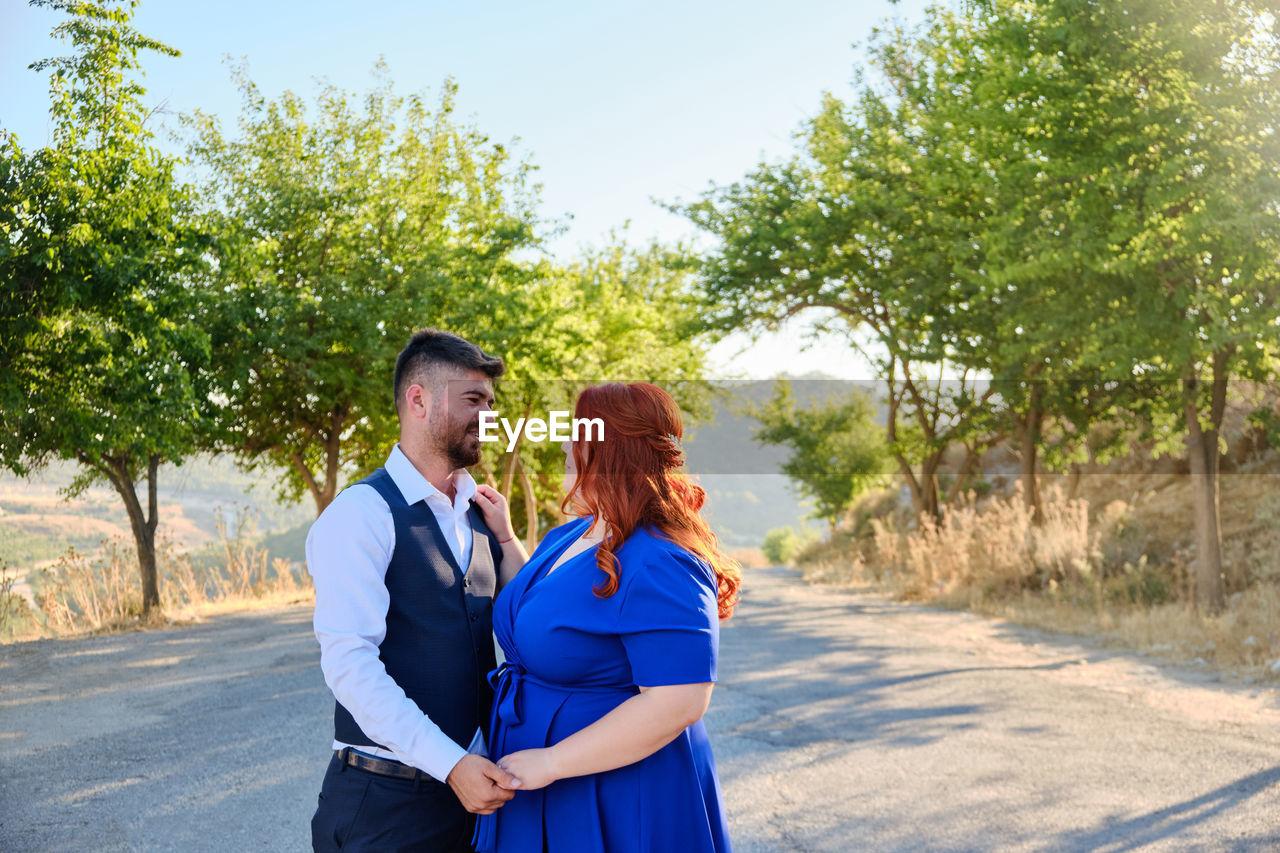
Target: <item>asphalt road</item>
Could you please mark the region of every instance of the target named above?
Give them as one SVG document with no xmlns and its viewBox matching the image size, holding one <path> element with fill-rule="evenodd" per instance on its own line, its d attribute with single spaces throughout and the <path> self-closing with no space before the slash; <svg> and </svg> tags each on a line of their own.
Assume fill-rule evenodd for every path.
<svg viewBox="0 0 1280 853">
<path fill-rule="evenodd" d="M 809 587 L 785 569 L 749 572 L 747 597 L 722 635 L 720 679 L 706 718 L 718 760 L 737 851 L 1280 850 L 1280 700 L 1274 688 L 1225 684 L 1209 673 L 1157 665 L 1148 659 L 968 615 L 908 606 L 842 590 Z M 307 610 L 298 608 L 221 616 L 192 627 L 74 641 L 44 641 L 0 647 L 0 850 L 303 850 L 329 743 L 331 700 L 322 680 Z"/>
</svg>

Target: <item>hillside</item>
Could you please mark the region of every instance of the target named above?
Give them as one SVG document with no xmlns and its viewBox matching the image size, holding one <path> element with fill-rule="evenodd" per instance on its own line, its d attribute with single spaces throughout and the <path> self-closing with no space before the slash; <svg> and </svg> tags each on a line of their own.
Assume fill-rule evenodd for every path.
<svg viewBox="0 0 1280 853">
<path fill-rule="evenodd" d="M 106 485 L 97 485 L 71 500 L 62 493 L 77 474 L 75 466 L 56 462 L 29 479 L 0 475 L 0 561 L 20 575 L 61 555 L 69 547 L 91 552 L 105 539 L 119 537 L 132 542 L 128 519 L 118 495 Z M 245 513 L 256 518 L 259 533 L 279 533 L 311 522 L 315 513 L 309 504 L 287 506 L 277 503 L 268 476 L 241 472 L 229 458 L 194 457 L 179 467 L 167 466 L 161 469 L 158 490 L 160 515 L 159 536 L 169 538 L 182 550 L 195 550 L 216 541 L 218 513 L 230 521 Z"/>
</svg>

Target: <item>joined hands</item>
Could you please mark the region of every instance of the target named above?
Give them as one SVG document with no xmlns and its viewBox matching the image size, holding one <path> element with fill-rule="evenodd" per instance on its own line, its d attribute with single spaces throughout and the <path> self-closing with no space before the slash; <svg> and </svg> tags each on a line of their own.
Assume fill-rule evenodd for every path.
<svg viewBox="0 0 1280 853">
<path fill-rule="evenodd" d="M 557 780 L 558 776 L 553 754 L 550 748 L 523 750 L 504 756 L 497 763 L 498 768 L 504 770 L 518 778 L 520 789 L 529 790 L 542 788 Z"/>
<path fill-rule="evenodd" d="M 519 778 L 479 755 L 467 753 L 453 768 L 446 780 L 464 807 L 471 813 L 484 815 L 491 814 L 512 798 L 516 789 L 525 787 Z"/>
</svg>

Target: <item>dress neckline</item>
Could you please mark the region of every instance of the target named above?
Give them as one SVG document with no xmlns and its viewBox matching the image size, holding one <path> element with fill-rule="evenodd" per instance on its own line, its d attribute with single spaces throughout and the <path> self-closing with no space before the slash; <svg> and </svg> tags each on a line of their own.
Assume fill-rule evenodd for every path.
<svg viewBox="0 0 1280 853">
<path fill-rule="evenodd" d="M 574 534 L 570 536 L 564 547 L 558 547 L 553 554 L 549 553 L 542 566 L 538 567 L 531 578 L 527 589 L 531 589 L 551 573 L 564 569 L 566 566 L 585 554 L 591 553 L 598 545 L 593 545 L 568 558 L 560 566 L 555 565 L 568 549 L 572 547 L 591 526 L 591 516 L 583 516 L 578 522 L 586 521 L 586 525 L 579 529 L 575 528 Z"/>
</svg>

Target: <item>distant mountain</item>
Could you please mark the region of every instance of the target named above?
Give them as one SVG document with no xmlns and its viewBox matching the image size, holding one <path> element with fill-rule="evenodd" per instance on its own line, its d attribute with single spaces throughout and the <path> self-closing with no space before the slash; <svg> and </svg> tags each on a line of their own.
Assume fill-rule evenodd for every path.
<svg viewBox="0 0 1280 853">
<path fill-rule="evenodd" d="M 808 517 L 812 506 L 800 497 L 793 483 L 780 471 L 789 451 L 784 447 L 760 444 L 753 436 L 760 426 L 751 413 L 772 398 L 777 382 L 788 382 L 797 401 L 823 402 L 858 391 L 871 393 L 874 399 L 883 400 L 882 386 L 872 381 L 841 380 L 820 374 L 783 376 L 775 380 L 735 380 L 710 383 L 713 413 L 706 421 L 686 426 L 685 445 L 688 471 L 709 491 L 707 515 L 723 542 L 733 547 L 758 547 L 769 529 L 788 526 L 823 526 Z M 882 401 L 879 408 L 881 422 L 887 422 L 887 406 Z"/>
<path fill-rule="evenodd" d="M 801 377 L 782 376 L 774 380 L 721 381 L 710 383 L 713 416 L 705 422 L 686 426 L 685 444 L 688 468 L 691 472 L 706 475 L 752 475 L 779 474 L 788 454 L 787 448 L 759 444 L 753 437 L 760 425 L 751 414 L 772 398 L 777 382 L 789 383 L 795 399 L 803 405 L 806 401 L 823 402 L 855 392 L 868 393 L 879 402 L 877 417 L 880 423 L 887 423 L 888 411 L 882 383 L 868 380 L 846 380 L 809 374 Z"/>
</svg>

